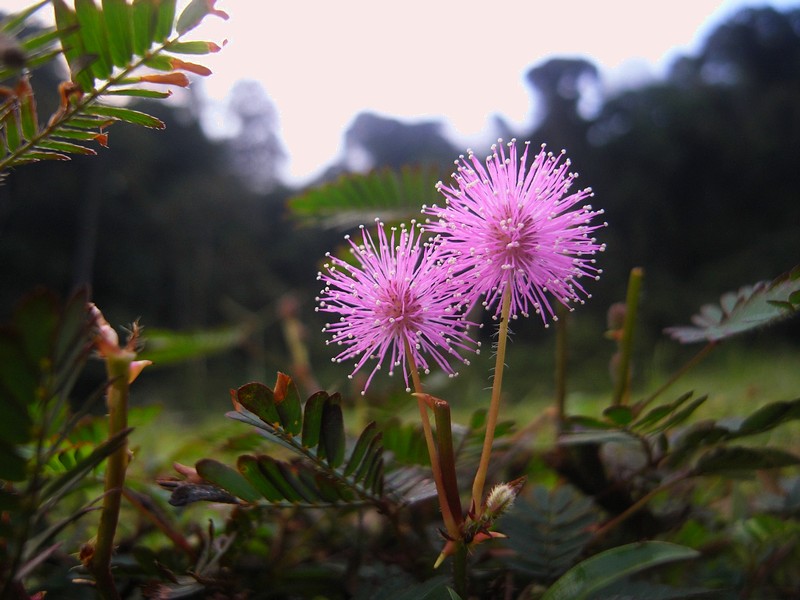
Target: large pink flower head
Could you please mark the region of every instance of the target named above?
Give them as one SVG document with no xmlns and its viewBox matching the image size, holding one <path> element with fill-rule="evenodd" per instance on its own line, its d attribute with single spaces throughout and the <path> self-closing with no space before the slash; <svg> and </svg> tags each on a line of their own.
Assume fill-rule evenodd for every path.
<svg viewBox="0 0 800 600">
<path fill-rule="evenodd" d="M 368 387 L 376 371 L 388 360 L 390 376 L 398 365 L 402 368 L 407 388 L 409 372 L 406 357 L 407 343 L 417 368 L 429 372 L 429 365 L 426 355 L 450 375 L 455 375 L 447 357 L 469 364 L 458 352 L 477 347 L 466 334 L 470 323 L 464 319 L 461 300 L 463 285 L 453 278 L 433 245 L 423 244 L 415 222 L 409 227 L 392 228 L 388 237 L 383 223 L 377 221 L 377 244 L 363 225 L 359 244 L 347 237 L 358 265 L 353 265 L 327 253 L 329 261 L 317 278 L 326 284 L 318 299 L 318 311 L 339 314 L 339 320 L 325 325 L 323 331 L 332 335 L 327 343 L 341 346 L 343 350 L 333 359 L 336 363 L 354 358 L 355 366 L 351 376 L 373 358 L 376 362 L 363 389 Z"/>
<path fill-rule="evenodd" d="M 568 171 L 572 163 L 561 154 L 547 153 L 544 145 L 527 168 L 529 142 L 525 143 L 523 154 L 518 158 L 515 139 L 508 144 L 508 155 L 501 139 L 483 164 L 472 152 L 456 161 L 457 169 L 452 187 L 439 183 L 437 188 L 446 198 L 444 206 L 423 207 L 423 212 L 431 216 L 426 229 L 437 234 L 444 252 L 452 257 L 453 270 L 471 285 L 468 304 L 485 295 L 484 305 L 499 315 L 504 287 L 510 286 L 512 318 L 534 312 L 539 313 L 547 326 L 548 316 L 556 319 L 548 294 L 566 306 L 589 297 L 579 281 L 585 277 L 598 278 L 601 271 L 595 265 L 594 255 L 605 248 L 591 234 L 606 223 L 590 224 L 602 211 L 580 203 L 593 196 L 590 187 L 568 194 L 577 174 Z"/>
</svg>

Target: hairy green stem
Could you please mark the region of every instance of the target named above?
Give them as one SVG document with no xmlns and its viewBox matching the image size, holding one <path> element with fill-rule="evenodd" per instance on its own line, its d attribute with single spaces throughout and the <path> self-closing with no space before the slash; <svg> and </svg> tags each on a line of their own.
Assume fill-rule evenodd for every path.
<svg viewBox="0 0 800 600">
<path fill-rule="evenodd" d="M 118 450 L 109 456 L 106 467 L 104 501 L 94 551 L 88 567 L 95 577 L 98 592 L 106 600 L 117 600 L 119 596 L 111 570 L 111 560 L 128 460 L 126 440 Z M 130 365 L 135 357 L 134 353 L 122 350 L 120 353 L 106 358 L 106 370 L 111 383 L 107 394 L 109 433 L 109 438 L 127 428 Z"/>
<path fill-rule="evenodd" d="M 483 512 L 483 491 L 488 470 L 496 425 L 498 419 L 508 333 L 508 324 L 510 312 L 511 296 L 511 288 L 510 283 L 505 286 L 503 293 L 497 350 L 492 393 L 487 418 L 486 429 L 479 466 L 473 481 L 472 492 L 472 509 L 478 517 Z"/>
<path fill-rule="evenodd" d="M 626 308 L 622 339 L 620 345 L 620 357 L 613 399 L 613 405 L 625 404 L 629 392 L 631 359 L 633 348 L 633 339 L 643 275 L 643 268 L 635 267 L 630 271 L 626 300 Z"/>
</svg>

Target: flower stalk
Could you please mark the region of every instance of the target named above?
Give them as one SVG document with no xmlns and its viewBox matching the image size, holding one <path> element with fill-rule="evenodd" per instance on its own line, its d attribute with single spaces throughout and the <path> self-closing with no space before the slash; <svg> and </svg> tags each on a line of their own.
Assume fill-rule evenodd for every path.
<svg viewBox="0 0 800 600">
<path fill-rule="evenodd" d="M 479 517 L 483 511 L 483 491 L 488 470 L 499 412 L 508 333 L 508 325 L 511 303 L 511 285 L 505 285 L 503 292 L 494 378 L 490 403 L 487 418 L 486 430 L 478 469 L 473 481 L 472 492 L 472 510 Z"/>
<path fill-rule="evenodd" d="M 129 389 L 133 381 L 150 361 L 136 360 L 137 355 L 135 350 L 139 337 L 139 328 L 135 323 L 130 338 L 125 346 L 120 346 L 117 334 L 96 306 L 91 305 L 90 310 L 97 328 L 94 345 L 99 355 L 105 362 L 109 385 L 106 398 L 108 411 L 109 439 L 120 434 L 127 429 Z M 95 542 L 84 562 L 95 578 L 97 591 L 104 600 L 116 600 L 120 598 L 111 570 L 111 561 L 128 461 L 127 439 L 107 458 L 104 488 L 103 506 Z"/>
</svg>

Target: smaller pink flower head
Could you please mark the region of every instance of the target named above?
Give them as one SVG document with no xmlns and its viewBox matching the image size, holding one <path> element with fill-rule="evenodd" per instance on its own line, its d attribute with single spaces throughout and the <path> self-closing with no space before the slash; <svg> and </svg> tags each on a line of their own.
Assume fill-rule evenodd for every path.
<svg viewBox="0 0 800 600">
<path fill-rule="evenodd" d="M 563 151 L 557 155 L 546 152 L 544 144 L 528 168 L 527 163 L 529 143 L 525 143 L 523 154 L 518 159 L 515 139 L 508 144 L 508 156 L 502 142 L 492 146 L 493 153 L 482 163 L 472 152 L 456 161 L 457 169 L 452 187 L 440 183 L 436 186 L 446 199 L 444 206 L 423 207 L 423 213 L 432 216 L 426 228 L 438 236 L 444 254 L 449 257 L 455 273 L 468 282 L 471 291 L 465 300 L 470 304 L 483 294 L 485 307 L 499 315 L 503 290 L 510 285 L 512 318 L 528 315 L 531 309 L 540 315 L 547 327 L 548 316 L 556 319 L 548 294 L 566 306 L 588 296 L 579 280 L 585 277 L 599 278 L 601 271 L 595 267 L 594 255 L 605 248 L 591 234 L 606 223 L 590 224 L 602 211 L 580 203 L 593 196 L 591 187 L 568 194 L 577 174 L 569 172 L 570 164 Z"/>
<path fill-rule="evenodd" d="M 326 284 L 318 299 L 317 310 L 340 315 L 336 322 L 326 324 L 322 331 L 332 336 L 328 343 L 343 347 L 333 362 L 355 359 L 355 366 L 350 378 L 371 359 L 377 361 L 365 384 L 365 392 L 377 370 L 388 360 L 390 376 L 399 365 L 408 388 L 409 372 L 405 349 L 408 344 L 416 366 L 427 373 L 430 367 L 427 356 L 451 376 L 456 374 L 447 358 L 451 358 L 470 364 L 458 352 L 476 347 L 466 333 L 471 324 L 464 318 L 461 298 L 463 285 L 452 277 L 448 266 L 441 259 L 435 246 L 423 243 L 415 222 L 409 227 L 392 228 L 388 237 L 383 223 L 377 221 L 377 244 L 365 227 L 361 227 L 361 243 L 357 243 L 346 236 L 357 264 L 353 265 L 329 254 L 324 269 L 317 277 Z"/>
</svg>

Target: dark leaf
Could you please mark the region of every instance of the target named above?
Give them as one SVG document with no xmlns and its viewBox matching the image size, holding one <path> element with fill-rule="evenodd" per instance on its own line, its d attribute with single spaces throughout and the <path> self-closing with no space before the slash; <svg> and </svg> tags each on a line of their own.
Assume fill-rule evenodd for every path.
<svg viewBox="0 0 800 600">
<path fill-rule="evenodd" d="M 635 421 L 632 426 L 635 429 L 649 430 L 653 426 L 676 410 L 693 395 L 693 392 L 687 392 L 671 403 L 654 407 L 643 416 Z"/>
<path fill-rule="evenodd" d="M 292 379 L 288 376 L 279 372 L 277 378 L 273 394 L 275 407 L 280 418 L 280 423 L 283 430 L 288 434 L 293 437 L 300 435 L 302 430 L 302 410 L 298 391 Z"/>
<path fill-rule="evenodd" d="M 303 447 L 310 448 L 314 448 L 319 444 L 323 411 L 325 405 L 328 401 L 329 397 L 326 392 L 320 391 L 308 398 L 305 405 L 301 439 Z"/>
<path fill-rule="evenodd" d="M 633 419 L 633 414 L 631 409 L 629 406 L 615 405 L 606 408 L 603 412 L 603 416 L 605 417 L 616 425 L 620 426 L 624 426 L 630 423 Z"/>
<path fill-rule="evenodd" d="M 351 475 L 361 464 L 368 450 L 372 443 L 380 434 L 374 421 L 369 423 L 360 436 L 355 445 L 344 471 L 345 476 Z"/>
<path fill-rule="evenodd" d="M 676 412 L 660 425 L 652 431 L 665 431 L 686 421 L 694 412 L 701 405 L 709 398 L 706 394 L 689 403 L 689 405 Z"/>
<path fill-rule="evenodd" d="M 540 485 L 528 490 L 528 498 L 519 498 L 509 513 L 502 517 L 495 529 L 509 536 L 500 543 L 515 552 L 502 561 L 513 569 L 544 582 L 552 582 L 575 563 L 591 538 L 590 527 L 598 521 L 599 516 L 591 501 L 580 495 L 570 486 L 562 486 L 551 491 Z"/>
<path fill-rule="evenodd" d="M 800 398 L 791 401 L 771 403 L 762 407 L 745 419 L 735 431 L 731 433 L 730 438 L 740 437 L 765 432 L 790 421 L 800 419 Z"/>
<path fill-rule="evenodd" d="M 261 383 L 254 382 L 241 386 L 236 392 L 236 400 L 249 411 L 256 415 L 265 423 L 276 429 L 280 424 L 280 417 L 274 403 L 274 396 L 271 390 L 265 385 Z"/>
<path fill-rule="evenodd" d="M 687 326 L 671 327 L 664 331 L 682 343 L 692 343 L 701 341 L 714 342 L 761 327 L 773 324 L 797 313 L 798 305 L 791 300 L 800 289 L 800 264 L 791 271 L 782 275 L 770 282 L 761 282 L 741 288 L 737 293 L 730 292 L 722 296 L 719 305 L 706 305 L 691 319 L 695 327 Z"/>
<path fill-rule="evenodd" d="M 611 442 L 628 443 L 638 443 L 638 439 L 633 434 L 619 430 L 600 430 L 596 431 L 584 431 L 564 434 L 558 437 L 558 443 L 564 445 L 589 444 L 599 444 Z"/>
<path fill-rule="evenodd" d="M 215 502 L 231 504 L 238 504 L 236 497 L 214 485 L 205 484 L 182 483 L 177 485 L 170 485 L 172 492 L 168 503 L 174 506 L 184 506 L 188 504 L 200 501 L 209 502 Z"/>
<path fill-rule="evenodd" d="M 616 547 L 588 558 L 571 569 L 546 591 L 540 600 L 583 600 L 613 583 L 630 575 L 661 564 L 699 557 L 698 551 L 671 543 L 656 541 L 650 541 Z"/>
<path fill-rule="evenodd" d="M 324 451 L 325 457 L 328 463 L 331 467 L 335 468 L 343 463 L 345 452 L 345 437 L 343 416 L 340 404 L 332 397 L 325 405 L 323 409 L 320 446 Z"/>
<path fill-rule="evenodd" d="M 734 471 L 768 469 L 777 468 L 800 464 L 800 457 L 780 449 L 772 448 L 724 447 L 719 447 L 711 450 L 702 456 L 697 462 L 693 471 L 695 475 L 721 474 Z"/>
<path fill-rule="evenodd" d="M 259 459 L 254 456 L 249 455 L 239 456 L 237 463 L 237 467 L 244 476 L 258 491 L 268 502 L 279 502 L 285 499 L 285 496 L 279 488 L 275 486 L 267 475 L 263 472 L 259 466 Z"/>
</svg>

